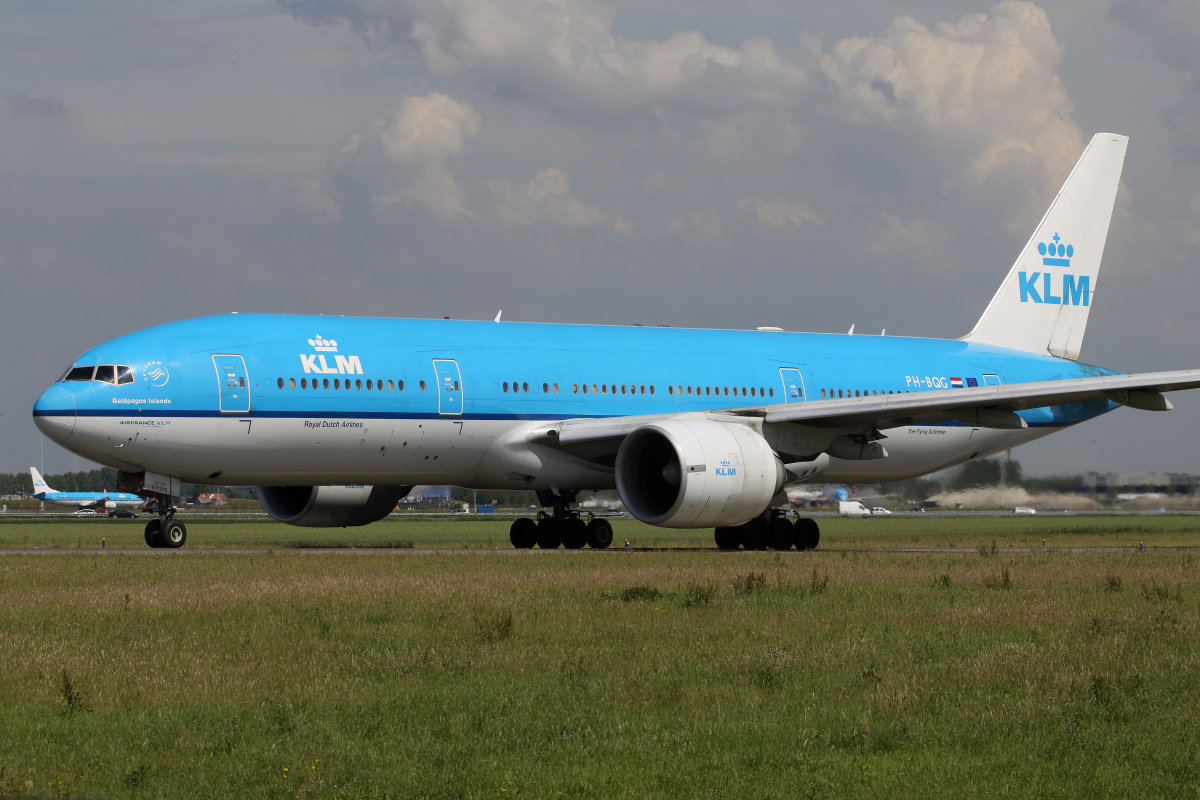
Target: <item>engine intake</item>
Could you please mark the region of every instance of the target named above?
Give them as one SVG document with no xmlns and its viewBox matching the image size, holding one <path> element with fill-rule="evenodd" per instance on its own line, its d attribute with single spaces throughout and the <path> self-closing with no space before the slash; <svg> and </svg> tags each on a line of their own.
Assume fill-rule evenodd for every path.
<svg viewBox="0 0 1200 800">
<path fill-rule="evenodd" d="M 402 486 L 265 486 L 257 488 L 259 501 L 268 514 L 278 521 L 293 525 L 307 527 L 342 527 L 361 526 L 380 520 L 389 514 L 400 500 L 410 492 L 412 487 Z"/>
<path fill-rule="evenodd" d="M 627 436 L 618 451 L 615 467 L 617 488 L 624 506 L 639 520 L 656 526 L 682 528 L 732 526 L 746 522 L 763 512 L 786 482 L 784 466 L 762 436 L 746 426 L 701 419 L 671 419 L 643 425 Z"/>
</svg>

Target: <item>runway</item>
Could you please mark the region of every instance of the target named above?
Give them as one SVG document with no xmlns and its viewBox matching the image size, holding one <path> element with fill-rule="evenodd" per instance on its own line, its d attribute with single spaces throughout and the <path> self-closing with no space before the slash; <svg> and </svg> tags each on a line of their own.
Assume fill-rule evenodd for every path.
<svg viewBox="0 0 1200 800">
<path fill-rule="evenodd" d="M 178 549 L 139 547 L 130 548 L 70 547 L 55 548 L 51 547 L 0 548 L 0 555 L 75 556 L 113 556 L 178 557 L 217 555 L 236 555 L 243 556 L 288 554 L 315 555 L 463 555 L 467 556 L 496 555 L 534 557 L 572 556 L 577 557 L 608 557 L 641 553 L 711 553 L 720 557 L 740 557 L 767 553 L 796 558 L 815 556 L 827 553 L 917 553 L 979 555 L 979 547 L 960 547 L 882 546 L 871 547 L 820 548 L 815 551 L 722 551 L 715 547 L 638 547 L 597 550 L 586 548 L 571 550 L 561 548 L 550 550 L 505 548 L 461 547 L 457 548 L 271 547 L 254 548 L 222 547 L 186 547 Z M 995 554 L 1016 553 L 1051 552 L 1200 551 L 1200 546 L 1192 545 L 1167 546 L 1143 545 L 1106 546 L 997 546 Z"/>
</svg>

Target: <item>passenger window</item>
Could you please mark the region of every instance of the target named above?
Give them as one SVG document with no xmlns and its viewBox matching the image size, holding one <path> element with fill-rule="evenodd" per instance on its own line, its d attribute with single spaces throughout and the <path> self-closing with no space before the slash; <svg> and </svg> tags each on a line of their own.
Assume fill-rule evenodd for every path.
<svg viewBox="0 0 1200 800">
<path fill-rule="evenodd" d="M 294 390 L 296 387 L 296 381 L 293 376 L 293 378 L 289 378 L 289 388 Z"/>
<path fill-rule="evenodd" d="M 323 379 L 322 383 L 325 390 L 328 390 L 330 387 L 329 379 L 325 378 L 327 379 Z"/>
<path fill-rule="evenodd" d="M 424 380 L 420 380 L 422 381 L 419 381 L 419 388 L 422 392 L 426 390 L 426 383 Z"/>
<path fill-rule="evenodd" d="M 523 383 L 522 384 L 522 391 L 527 394 L 529 390 L 529 386 L 527 382 Z"/>
<path fill-rule="evenodd" d="M 597 386 L 596 384 L 592 384 L 592 393 L 593 395 L 597 393 Z"/>
<path fill-rule="evenodd" d="M 669 395 L 673 395 L 674 393 L 674 387 L 670 385 L 669 385 L 668 389 L 669 393 Z"/>
<path fill-rule="evenodd" d="M 508 393 L 509 389 L 509 385 L 507 381 L 503 382 L 502 387 L 504 393 Z"/>
<path fill-rule="evenodd" d="M 557 383 L 552 383 L 552 387 L 554 394 L 558 394 L 559 392 L 559 387 Z"/>
<path fill-rule="evenodd" d="M 405 387 L 405 383 L 402 379 L 397 381 L 397 386 L 399 391 L 404 391 Z"/>
<path fill-rule="evenodd" d="M 826 389 L 822 388 L 821 391 L 821 397 L 822 399 L 826 399 Z"/>
<path fill-rule="evenodd" d="M 578 394 L 579 392 L 579 386 L 577 383 L 573 383 L 572 388 L 573 394 Z"/>
<path fill-rule="evenodd" d="M 84 367 L 74 367 L 64 376 L 63 381 L 87 381 L 92 380 L 96 368 L 93 366 L 88 366 Z"/>
<path fill-rule="evenodd" d="M 627 393 L 627 385 L 622 383 L 621 388 L 621 392 L 623 395 Z"/>
<path fill-rule="evenodd" d="M 307 389 L 308 387 L 307 379 L 306 378 L 302 378 L 300 382 L 300 385 L 302 389 Z M 315 382 L 314 385 L 315 387 Z"/>
<path fill-rule="evenodd" d="M 334 379 L 334 389 L 336 390 L 341 388 L 340 385 L 340 379 Z"/>
<path fill-rule="evenodd" d="M 601 390 L 603 394 L 607 394 L 608 390 L 608 386 L 606 385 L 601 385 Z"/>
<path fill-rule="evenodd" d="M 757 396 L 755 387 L 751 387 L 750 392 L 752 397 Z"/>
<path fill-rule="evenodd" d="M 689 385 L 687 388 L 687 393 L 690 397 L 691 396 L 693 392 L 693 387 Z"/>
<path fill-rule="evenodd" d="M 131 368 L 127 366 L 117 366 L 117 384 L 130 384 L 134 382 Z"/>
</svg>

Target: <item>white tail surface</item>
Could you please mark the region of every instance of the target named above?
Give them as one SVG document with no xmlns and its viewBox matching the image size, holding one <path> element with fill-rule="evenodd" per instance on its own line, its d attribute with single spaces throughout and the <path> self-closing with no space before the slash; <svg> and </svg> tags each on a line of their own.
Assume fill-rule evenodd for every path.
<svg viewBox="0 0 1200 800">
<path fill-rule="evenodd" d="M 31 467 L 30 470 L 34 494 L 48 493 L 49 494 L 56 494 L 57 492 L 48 486 L 39 472 L 36 468 Z"/>
<path fill-rule="evenodd" d="M 1094 136 L 973 330 L 963 340 L 1078 360 L 1097 281 L 1128 141 L 1126 136 L 1100 132 Z"/>
</svg>

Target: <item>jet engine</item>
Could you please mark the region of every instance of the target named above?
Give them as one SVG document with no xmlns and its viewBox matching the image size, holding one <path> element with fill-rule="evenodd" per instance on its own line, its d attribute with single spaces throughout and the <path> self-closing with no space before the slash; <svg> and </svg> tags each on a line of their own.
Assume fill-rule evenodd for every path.
<svg viewBox="0 0 1200 800">
<path fill-rule="evenodd" d="M 394 509 L 398 501 L 408 494 L 412 487 L 404 486 L 265 486 L 257 488 L 259 501 L 268 514 L 277 520 L 293 525 L 307 527 L 345 527 L 365 525 L 382 519 Z"/>
<path fill-rule="evenodd" d="M 704 419 L 669 419 L 644 425 L 627 436 L 618 450 L 615 467 L 616 481 L 621 500 L 632 515 L 650 525 L 678 528 L 726 527 L 742 524 L 762 513 L 785 483 L 785 468 L 763 437 L 747 426 Z"/>
</svg>

